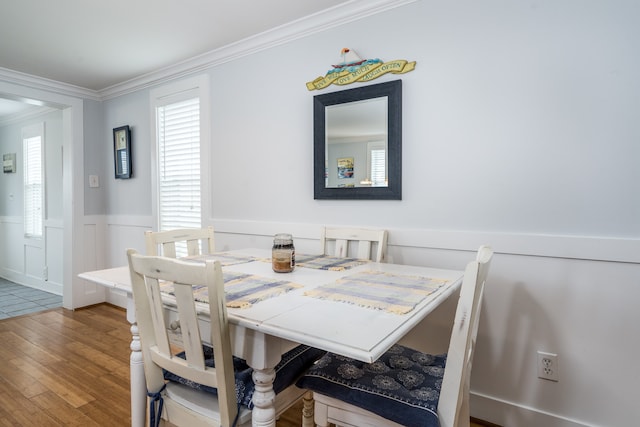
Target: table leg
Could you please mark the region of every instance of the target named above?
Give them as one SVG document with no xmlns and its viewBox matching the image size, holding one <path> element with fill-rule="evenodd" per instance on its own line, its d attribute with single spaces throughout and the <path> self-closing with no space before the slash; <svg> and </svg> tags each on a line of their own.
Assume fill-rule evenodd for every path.
<svg viewBox="0 0 640 427">
<path fill-rule="evenodd" d="M 245 343 L 241 353 L 247 362 L 253 369 L 252 377 L 255 387 L 253 398 L 254 407 L 252 411 L 252 427 L 276 427 L 275 393 L 273 389 L 273 384 L 275 377 L 275 368 L 280 360 L 283 353 L 283 342 L 278 338 L 254 330 L 244 329 L 236 332 L 236 343 L 240 342 Z"/>
<path fill-rule="evenodd" d="M 145 427 L 146 419 L 146 383 L 141 346 L 137 323 L 135 317 L 135 310 L 133 306 L 133 300 L 129 298 L 127 310 L 127 319 L 131 325 L 132 340 L 130 346 L 131 351 L 130 360 L 130 381 L 131 403 L 131 427 Z"/>
<path fill-rule="evenodd" d="M 252 427 L 275 427 L 275 393 L 273 389 L 273 382 L 275 378 L 275 369 L 271 368 L 265 369 L 254 369 L 252 376 L 255 386 L 253 398 L 254 407 L 252 413 Z"/>
<path fill-rule="evenodd" d="M 313 391 L 307 391 L 303 396 L 302 422 L 302 427 L 315 427 L 314 420 L 314 406 Z"/>
</svg>

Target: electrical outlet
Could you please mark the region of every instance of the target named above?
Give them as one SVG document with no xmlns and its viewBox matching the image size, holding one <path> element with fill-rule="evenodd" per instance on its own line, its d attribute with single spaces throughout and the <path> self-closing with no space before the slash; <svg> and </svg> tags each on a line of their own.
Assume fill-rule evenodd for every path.
<svg viewBox="0 0 640 427">
<path fill-rule="evenodd" d="M 556 382 L 559 381 L 559 375 L 558 356 L 557 354 L 538 351 L 537 354 L 537 368 L 539 378 L 554 381 Z"/>
</svg>

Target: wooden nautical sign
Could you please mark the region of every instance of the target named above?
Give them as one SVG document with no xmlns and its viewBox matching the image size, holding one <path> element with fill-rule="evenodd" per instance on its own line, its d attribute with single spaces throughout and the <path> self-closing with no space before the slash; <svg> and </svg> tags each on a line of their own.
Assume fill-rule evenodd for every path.
<svg viewBox="0 0 640 427">
<path fill-rule="evenodd" d="M 308 90 L 319 90 L 327 87 L 333 84 L 341 86 L 350 84 L 356 82 L 365 82 L 373 80 L 388 73 L 397 74 L 403 74 L 414 70 L 416 65 L 416 61 L 396 60 L 385 62 L 379 59 L 361 59 L 356 52 L 348 48 L 342 48 L 340 56 L 340 60 L 326 74 L 306 83 Z"/>
</svg>

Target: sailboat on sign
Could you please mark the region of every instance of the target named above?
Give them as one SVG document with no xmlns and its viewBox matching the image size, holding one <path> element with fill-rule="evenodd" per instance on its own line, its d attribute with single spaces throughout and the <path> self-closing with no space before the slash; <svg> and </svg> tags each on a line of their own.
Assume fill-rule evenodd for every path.
<svg viewBox="0 0 640 427">
<path fill-rule="evenodd" d="M 379 59 L 362 59 L 354 50 L 347 48 L 342 48 L 340 55 L 340 61 L 336 65 L 332 65 L 334 68 L 328 71 L 327 74 L 344 71 L 345 70 L 352 72 L 360 67 L 365 65 L 379 63 L 383 62 Z"/>
</svg>

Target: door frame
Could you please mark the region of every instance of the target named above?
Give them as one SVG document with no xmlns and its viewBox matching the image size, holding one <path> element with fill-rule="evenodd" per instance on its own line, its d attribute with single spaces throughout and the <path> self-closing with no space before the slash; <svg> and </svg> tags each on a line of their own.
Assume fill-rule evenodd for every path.
<svg viewBox="0 0 640 427">
<path fill-rule="evenodd" d="M 72 309 L 104 301 L 105 297 L 104 290 L 82 280 L 76 276 L 84 270 L 84 174 L 84 137 L 83 118 L 84 100 L 80 98 L 47 91 L 33 87 L 0 80 L 0 94 L 9 98 L 29 102 L 33 101 L 62 110 L 63 120 L 63 147 L 62 162 L 63 178 L 62 182 L 63 214 L 63 306 L 68 309 Z"/>
</svg>

